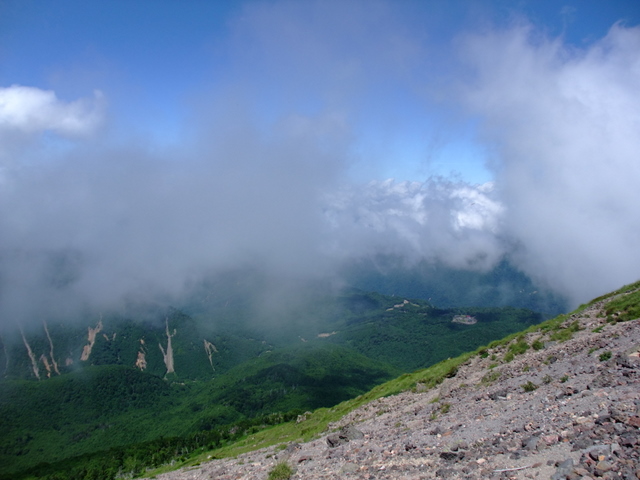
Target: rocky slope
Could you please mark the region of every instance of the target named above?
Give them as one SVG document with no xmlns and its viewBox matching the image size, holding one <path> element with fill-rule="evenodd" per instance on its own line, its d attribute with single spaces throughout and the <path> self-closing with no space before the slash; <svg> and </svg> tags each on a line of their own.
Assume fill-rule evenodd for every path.
<svg viewBox="0 0 640 480">
<path fill-rule="evenodd" d="M 434 478 L 461 479 L 575 479 L 604 478 L 640 479 L 640 319 L 611 324 L 603 312 L 608 299 L 593 304 L 566 319 L 556 329 L 538 330 L 489 349 L 468 359 L 454 375 L 432 389 L 416 387 L 415 391 L 379 399 L 353 411 L 314 440 L 307 443 L 275 446 L 226 459 L 214 460 L 195 467 L 156 476 L 161 480 L 212 479 L 265 479 L 277 463 L 287 462 L 294 471 L 291 479 L 430 479 Z"/>
</svg>

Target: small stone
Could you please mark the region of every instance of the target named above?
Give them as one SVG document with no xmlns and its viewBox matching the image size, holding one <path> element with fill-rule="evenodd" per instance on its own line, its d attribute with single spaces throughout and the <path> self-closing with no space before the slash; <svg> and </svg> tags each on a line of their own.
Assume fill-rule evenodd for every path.
<svg viewBox="0 0 640 480">
<path fill-rule="evenodd" d="M 522 442 L 522 447 L 525 448 L 530 451 L 537 449 L 539 437 L 534 436 L 524 439 Z"/>
<path fill-rule="evenodd" d="M 572 472 L 573 468 L 573 459 L 569 458 L 560 463 L 557 468 L 556 472 L 552 475 L 551 480 L 563 480 L 567 478 Z"/>
<path fill-rule="evenodd" d="M 636 428 L 640 428 L 640 417 L 636 416 L 630 416 L 627 421 L 626 423 L 631 426 Z"/>
<path fill-rule="evenodd" d="M 594 445 L 584 450 L 584 453 L 588 455 L 592 459 L 595 461 L 601 461 L 606 459 L 609 455 L 611 451 L 610 446 L 606 445 Z"/>
<path fill-rule="evenodd" d="M 547 435 L 541 437 L 542 441 L 547 445 L 552 445 L 558 443 L 559 439 L 558 435 Z"/>
<path fill-rule="evenodd" d="M 458 454 L 454 452 L 446 451 L 442 452 L 440 452 L 440 458 L 441 458 L 447 461 L 452 461 L 458 459 Z"/>
<path fill-rule="evenodd" d="M 596 464 L 595 469 L 595 471 L 598 476 L 601 476 L 606 472 L 610 471 L 613 467 L 613 466 L 610 462 L 604 461 L 600 461 Z"/>
<path fill-rule="evenodd" d="M 480 458 L 476 460 L 476 462 L 478 465 L 482 465 L 482 464 L 486 463 L 487 460 L 483 458 Z"/>
</svg>

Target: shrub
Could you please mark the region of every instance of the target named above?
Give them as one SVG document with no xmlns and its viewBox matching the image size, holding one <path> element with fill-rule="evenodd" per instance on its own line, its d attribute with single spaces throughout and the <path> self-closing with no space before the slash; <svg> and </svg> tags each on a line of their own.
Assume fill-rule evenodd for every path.
<svg viewBox="0 0 640 480">
<path fill-rule="evenodd" d="M 538 351 L 544 349 L 544 343 L 539 340 L 541 339 L 537 339 L 532 343 L 531 347 L 535 350 Z"/>
<path fill-rule="evenodd" d="M 282 462 L 275 465 L 268 475 L 268 480 L 287 480 L 295 473 L 289 464 L 285 462 Z"/>
<path fill-rule="evenodd" d="M 538 387 L 539 386 L 530 381 L 528 381 L 528 382 L 522 385 L 521 386 L 525 392 L 531 392 L 537 389 Z"/>
<path fill-rule="evenodd" d="M 606 351 L 599 355 L 599 360 L 602 361 L 606 361 L 610 359 L 612 355 L 612 352 L 610 351 Z"/>
</svg>

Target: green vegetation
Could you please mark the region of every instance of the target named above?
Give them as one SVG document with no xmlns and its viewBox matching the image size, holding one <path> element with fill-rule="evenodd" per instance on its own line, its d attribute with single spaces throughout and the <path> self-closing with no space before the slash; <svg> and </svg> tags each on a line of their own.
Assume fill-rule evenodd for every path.
<svg viewBox="0 0 640 480">
<path fill-rule="evenodd" d="M 605 311 L 608 322 L 619 322 L 632 320 L 640 317 L 640 291 L 637 290 L 630 293 L 622 293 L 616 298 L 609 302 Z"/>
<path fill-rule="evenodd" d="M 490 372 L 486 374 L 482 377 L 481 382 L 483 384 L 490 384 L 498 380 L 501 376 L 500 372 L 496 371 L 490 371 Z"/>
<path fill-rule="evenodd" d="M 525 392 L 531 392 L 537 389 L 538 387 L 539 386 L 530 381 L 528 381 L 528 382 L 522 385 L 521 386 Z"/>
<path fill-rule="evenodd" d="M 538 351 L 544 349 L 544 343 L 539 339 L 537 339 L 533 341 L 531 346 L 534 350 Z"/>
<path fill-rule="evenodd" d="M 612 355 L 612 352 L 610 351 L 606 351 L 599 355 L 599 359 L 601 362 L 606 361 L 610 359 Z"/>
<path fill-rule="evenodd" d="M 295 473 L 289 464 L 285 462 L 281 462 L 274 466 L 272 470 L 268 474 L 268 480 L 287 480 Z"/>
<path fill-rule="evenodd" d="M 576 320 L 568 326 L 563 328 L 558 325 L 555 329 L 554 333 L 549 338 L 554 341 L 563 342 L 568 340 L 572 338 L 574 333 L 575 333 L 581 329 L 578 321 Z"/>
<path fill-rule="evenodd" d="M 513 360 L 516 355 L 520 355 L 525 353 L 529 348 L 529 346 L 523 336 L 519 336 L 516 342 L 509 345 L 508 350 L 504 358 L 505 362 L 509 362 Z"/>
</svg>

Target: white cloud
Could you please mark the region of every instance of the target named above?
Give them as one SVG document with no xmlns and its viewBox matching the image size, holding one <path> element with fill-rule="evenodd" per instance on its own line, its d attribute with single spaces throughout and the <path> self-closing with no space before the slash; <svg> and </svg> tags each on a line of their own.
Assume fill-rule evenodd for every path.
<svg viewBox="0 0 640 480">
<path fill-rule="evenodd" d="M 376 253 L 391 253 L 405 256 L 409 259 L 425 258 L 431 260 L 440 260 L 445 264 L 458 268 L 484 269 L 492 267 L 505 251 L 497 232 L 503 209 L 494 197 L 493 186 L 489 184 L 474 186 L 437 178 L 422 182 L 373 182 L 363 187 L 351 187 L 329 196 L 326 215 L 333 229 L 334 250 L 331 254 L 355 257 Z"/>
<path fill-rule="evenodd" d="M 96 90 L 92 99 L 81 99 L 70 102 L 65 102 L 58 99 L 54 91 L 19 85 L 14 85 L 0 89 L 0 130 L 10 130 L 30 134 L 49 130 L 64 136 L 82 136 L 92 133 L 99 125 L 103 118 L 103 94 Z"/>
<path fill-rule="evenodd" d="M 640 208 L 640 97 L 640 29 L 614 25 L 605 38 L 583 50 L 568 48 L 558 39 L 540 38 L 529 26 L 467 39 L 465 54 L 476 75 L 465 91 L 467 106 L 484 120 L 484 138 L 494 149 L 497 192 L 505 207 L 504 233 L 519 242 L 518 262 L 526 271 L 579 302 L 640 278 Z"/>
</svg>

